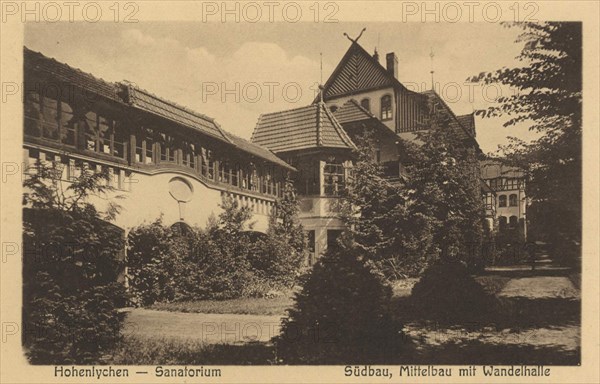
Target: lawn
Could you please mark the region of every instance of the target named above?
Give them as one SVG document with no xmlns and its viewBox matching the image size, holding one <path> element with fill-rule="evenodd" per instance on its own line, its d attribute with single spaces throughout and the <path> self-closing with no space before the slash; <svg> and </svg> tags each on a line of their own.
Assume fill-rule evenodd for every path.
<svg viewBox="0 0 600 384">
<path fill-rule="evenodd" d="M 417 279 L 408 279 L 394 283 L 392 308 L 398 319 L 404 325 L 405 343 L 399 354 L 382 363 L 421 364 L 545 364 L 574 365 L 580 361 L 580 305 L 579 292 L 573 284 L 571 276 L 537 276 L 517 274 L 513 276 L 493 273 L 475 277 L 485 290 L 498 298 L 498 309 L 492 317 L 452 323 L 443 320 L 429 320 L 412 306 L 410 292 Z M 275 350 L 269 339 L 279 331 L 277 325 L 288 308 L 293 305 L 293 294 L 289 292 L 285 295 L 273 298 L 261 298 L 157 304 L 148 309 L 135 309 L 129 315 L 124 340 L 105 361 L 112 364 L 250 364 L 269 365 L 275 363 Z"/>
<path fill-rule="evenodd" d="M 159 303 L 152 305 L 149 309 L 165 311 L 191 313 L 226 314 L 260 315 L 271 316 L 277 315 L 284 316 L 287 309 L 293 305 L 293 292 L 288 292 L 278 297 L 270 298 L 245 298 L 225 300 L 209 300 L 169 303 Z"/>
</svg>

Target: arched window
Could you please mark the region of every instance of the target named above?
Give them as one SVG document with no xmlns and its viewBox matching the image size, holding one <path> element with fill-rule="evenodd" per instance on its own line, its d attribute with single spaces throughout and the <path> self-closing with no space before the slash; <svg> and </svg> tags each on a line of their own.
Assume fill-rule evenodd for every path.
<svg viewBox="0 0 600 384">
<path fill-rule="evenodd" d="M 517 195 L 515 194 L 511 194 L 509 197 L 509 206 L 513 207 L 518 205 L 517 202 Z"/>
<path fill-rule="evenodd" d="M 509 220 L 509 224 L 511 228 L 516 228 L 518 224 L 518 220 L 517 216 L 513 215 L 514 216 L 510 216 Z"/>
<path fill-rule="evenodd" d="M 506 207 L 507 205 L 507 196 L 505 195 L 500 195 L 498 198 L 498 207 Z"/>
<path fill-rule="evenodd" d="M 370 112 L 371 111 L 370 106 L 370 99 L 366 98 L 365 98 L 361 100 L 360 105 L 365 109 Z"/>
<path fill-rule="evenodd" d="M 386 95 L 381 98 L 381 120 L 388 120 L 392 119 L 392 99 L 390 95 Z"/>
</svg>

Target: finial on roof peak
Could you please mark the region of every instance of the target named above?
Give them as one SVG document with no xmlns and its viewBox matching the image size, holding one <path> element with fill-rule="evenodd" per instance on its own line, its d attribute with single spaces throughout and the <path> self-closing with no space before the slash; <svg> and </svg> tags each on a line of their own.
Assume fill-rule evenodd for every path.
<svg viewBox="0 0 600 384">
<path fill-rule="evenodd" d="M 357 37 L 353 39 L 345 32 L 342 34 L 345 36 L 351 41 L 354 43 L 358 43 L 357 42 L 365 31 L 366 31 L 366 27 L 364 28 L 363 28 Z"/>
</svg>

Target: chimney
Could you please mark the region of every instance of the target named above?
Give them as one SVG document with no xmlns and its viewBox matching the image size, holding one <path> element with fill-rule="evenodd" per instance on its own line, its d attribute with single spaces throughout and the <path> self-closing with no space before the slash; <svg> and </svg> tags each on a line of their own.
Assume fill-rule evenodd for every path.
<svg viewBox="0 0 600 384">
<path fill-rule="evenodd" d="M 378 63 L 379 61 L 379 54 L 376 48 L 375 48 L 374 52 L 373 57 Z"/>
<path fill-rule="evenodd" d="M 388 72 L 394 76 L 394 78 L 398 78 L 398 59 L 395 53 L 393 52 L 389 52 L 391 53 L 386 54 L 386 67 Z"/>
</svg>

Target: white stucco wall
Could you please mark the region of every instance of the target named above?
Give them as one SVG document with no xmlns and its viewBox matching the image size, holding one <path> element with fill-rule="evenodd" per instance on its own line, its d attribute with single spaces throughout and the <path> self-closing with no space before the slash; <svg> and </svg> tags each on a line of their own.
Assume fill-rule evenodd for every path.
<svg viewBox="0 0 600 384">
<path fill-rule="evenodd" d="M 91 197 L 90 201 L 102 212 L 107 208 L 108 202 L 112 201 L 120 205 L 122 209 L 113 224 L 127 230 L 140 224 L 152 222 L 162 215 L 164 224 L 171 225 L 179 221 L 183 216 L 183 221 L 191 226 L 205 227 L 211 214 L 216 216 L 222 211 L 219 206 L 222 201 L 222 195 L 230 194 L 238 201 L 241 206 L 249 206 L 253 208 L 253 218 L 248 222 L 254 224 L 250 229 L 262 232 L 266 232 L 273 203 L 273 199 L 244 195 L 238 190 L 222 190 L 201 181 L 182 172 L 169 171 L 164 173 L 148 174 L 133 172 L 119 184 L 117 175 L 112 185 L 119 188 L 105 198 Z M 191 188 L 192 192 L 188 202 L 179 203 L 170 193 L 169 183 L 174 178 L 183 179 Z M 24 149 L 24 163 L 31 165 L 37 160 L 28 156 L 28 151 Z M 68 187 L 68 166 L 63 171 L 63 188 Z M 53 159 L 53 154 L 40 153 L 40 158 L 47 159 Z M 111 171 L 116 174 L 120 173 L 119 169 L 115 167 Z M 99 166 L 90 162 L 89 166 L 93 169 Z M 180 213 L 180 204 L 183 208 Z"/>
</svg>

